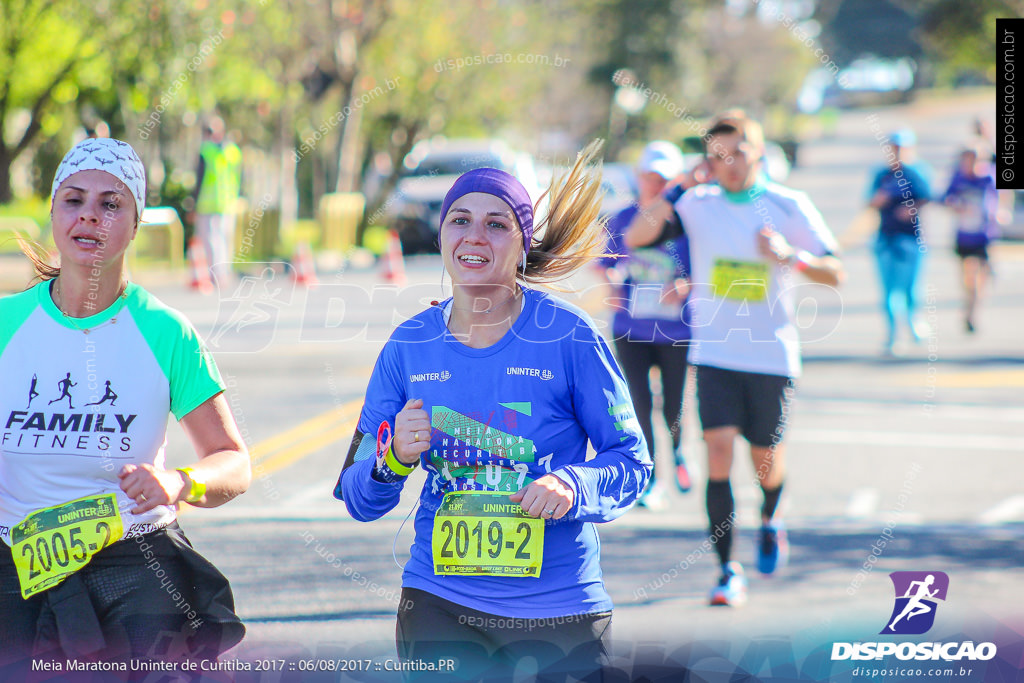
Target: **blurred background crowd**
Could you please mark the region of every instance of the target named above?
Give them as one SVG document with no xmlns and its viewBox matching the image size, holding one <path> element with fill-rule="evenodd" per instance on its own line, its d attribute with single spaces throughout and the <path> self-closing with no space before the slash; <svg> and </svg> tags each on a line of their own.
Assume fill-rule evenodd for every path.
<svg viewBox="0 0 1024 683">
<path fill-rule="evenodd" d="M 361 245 L 382 252 L 388 230 L 398 231 L 405 253 L 433 251 L 440 200 L 456 175 L 475 167 L 494 166 L 510 170 L 539 194 L 556 164 L 566 162 L 588 139 L 606 137 L 606 208 L 609 214 L 628 204 L 636 193 L 632 167 L 645 143 L 656 138 L 672 141 L 694 158 L 699 152 L 700 123 L 723 106 L 741 106 L 764 122 L 768 138 L 768 172 L 780 182 L 800 159 L 800 144 L 832 134 L 841 109 L 909 102 L 927 92 L 956 98 L 964 89 L 990 89 L 995 77 L 994 17 L 1021 15 L 1017 0 L 594 0 L 441 2 L 437 0 L 157 0 L 144 6 L 124 0 L 81 3 L 64 0 L 2 0 L 0 15 L 0 251 L 15 251 L 10 233 L 19 229 L 47 242 L 49 181 L 65 149 L 88 134 L 127 140 L 140 152 L 149 173 L 148 206 L 174 209 L 149 215 L 150 222 L 171 224 L 169 231 L 152 231 L 137 245 L 144 258 L 180 259 L 194 231 L 204 128 L 224 121 L 223 139 L 240 149 L 240 202 L 232 208 L 234 261 L 291 258 L 300 242 L 343 260 Z M 944 174 L 955 159 L 933 159 Z"/>
</svg>

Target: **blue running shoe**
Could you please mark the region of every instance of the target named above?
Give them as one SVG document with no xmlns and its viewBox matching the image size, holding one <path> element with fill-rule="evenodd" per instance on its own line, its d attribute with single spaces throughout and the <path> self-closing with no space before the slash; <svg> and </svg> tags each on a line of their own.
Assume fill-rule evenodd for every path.
<svg viewBox="0 0 1024 683">
<path fill-rule="evenodd" d="M 689 492 L 692 486 L 690 474 L 686 462 L 685 458 L 681 452 L 675 452 L 676 471 L 676 483 L 679 490 L 683 493 Z"/>
<path fill-rule="evenodd" d="M 781 523 L 775 522 L 762 527 L 760 531 L 760 541 L 758 551 L 758 569 L 763 574 L 772 574 L 777 568 L 786 564 L 788 560 L 789 548 L 785 527 Z"/>
<path fill-rule="evenodd" d="M 732 561 L 725 565 L 724 572 L 717 585 L 710 593 L 710 606 L 731 606 L 735 607 L 742 606 L 747 600 L 747 584 L 742 567 L 738 562 Z"/>
</svg>

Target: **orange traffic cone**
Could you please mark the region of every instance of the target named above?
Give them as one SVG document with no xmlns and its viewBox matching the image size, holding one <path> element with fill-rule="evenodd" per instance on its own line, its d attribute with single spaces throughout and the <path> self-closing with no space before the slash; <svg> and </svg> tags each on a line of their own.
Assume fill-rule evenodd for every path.
<svg viewBox="0 0 1024 683">
<path fill-rule="evenodd" d="M 401 241 L 396 230 L 389 230 L 387 248 L 382 260 L 382 275 L 384 279 L 398 286 L 404 286 L 406 283 L 406 276 Z"/>
<path fill-rule="evenodd" d="M 204 294 L 211 294 L 214 289 L 204 248 L 198 237 L 192 237 L 189 242 L 187 253 L 190 275 L 190 288 Z"/>
<path fill-rule="evenodd" d="M 297 246 L 292 262 L 293 270 L 293 283 L 306 286 L 314 285 L 318 283 L 317 277 L 315 271 L 315 265 L 310 246 L 308 242 L 300 242 Z"/>
</svg>

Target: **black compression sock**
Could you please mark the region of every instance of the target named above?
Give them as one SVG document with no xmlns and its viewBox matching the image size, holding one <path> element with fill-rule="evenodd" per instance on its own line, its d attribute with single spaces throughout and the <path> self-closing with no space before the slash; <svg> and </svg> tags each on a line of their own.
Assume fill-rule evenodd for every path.
<svg viewBox="0 0 1024 683">
<path fill-rule="evenodd" d="M 710 526 L 710 532 L 722 567 L 730 560 L 734 507 L 734 501 L 729 480 L 719 481 L 708 480 L 706 494 L 706 505 Z"/>
<path fill-rule="evenodd" d="M 764 495 L 764 502 L 762 508 L 762 518 L 770 521 L 773 517 L 777 508 L 784 483 L 780 483 L 777 487 L 772 489 L 762 486 L 762 490 Z"/>
</svg>

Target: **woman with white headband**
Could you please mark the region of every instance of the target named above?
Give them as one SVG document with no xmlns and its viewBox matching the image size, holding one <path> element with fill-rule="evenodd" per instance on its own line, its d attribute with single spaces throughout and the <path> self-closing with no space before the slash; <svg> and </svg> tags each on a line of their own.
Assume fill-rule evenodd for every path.
<svg viewBox="0 0 1024 683">
<path fill-rule="evenodd" d="M 0 663 L 29 657 L 109 662 L 133 659 L 208 660 L 240 641 L 245 630 L 235 614 L 230 586 L 217 569 L 194 551 L 175 521 L 177 506 L 186 502 L 199 507 L 218 507 L 246 490 L 251 477 L 248 455 L 224 396 L 224 385 L 211 358 L 188 320 L 125 278 L 124 260 L 145 206 L 145 169 L 130 144 L 111 139 L 87 139 L 70 150 L 59 167 L 51 189 L 53 238 L 61 259 L 57 268 L 32 255 L 40 282 L 24 292 L 0 300 L 0 561 Z M 168 412 L 181 421 L 200 459 L 178 470 L 165 466 L 164 447 Z"/>
<path fill-rule="evenodd" d="M 584 311 L 526 284 L 560 280 L 602 253 L 604 233 L 598 220 L 600 172 L 594 161 L 599 145 L 586 149 L 568 173 L 554 179 L 548 194 L 548 211 L 534 238 L 534 207 L 522 183 L 499 169 L 476 169 L 458 177 L 442 204 L 439 238 L 442 260 L 453 285 L 453 296 L 400 325 L 380 354 L 368 386 L 355 437 L 335 492 L 356 520 L 373 521 L 395 509 L 408 476 L 421 462 L 427 474 L 415 520 L 415 539 L 405 568 L 397 624 L 397 652 L 404 661 L 432 663 L 434 673 L 420 666 L 418 676 L 467 679 L 508 677 L 518 658 L 530 656 L 545 676 L 567 671 L 579 678 L 599 672 L 609 647 L 612 603 L 603 583 L 596 524 L 617 518 L 634 503 L 650 476 L 651 462 L 624 378 L 607 344 Z M 452 658 L 459 659 L 458 671 L 436 668 Z M 588 460 L 588 441 L 596 454 Z"/>
</svg>

